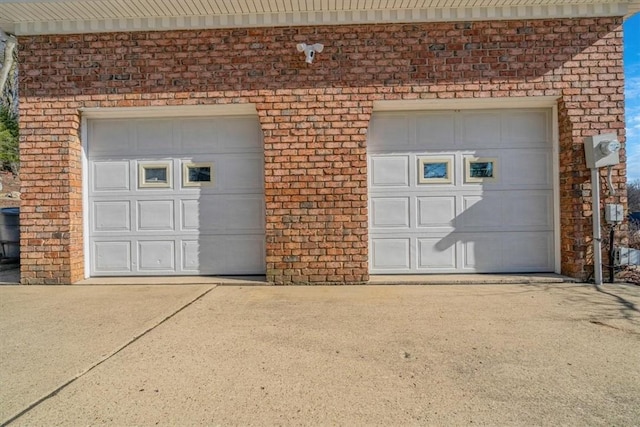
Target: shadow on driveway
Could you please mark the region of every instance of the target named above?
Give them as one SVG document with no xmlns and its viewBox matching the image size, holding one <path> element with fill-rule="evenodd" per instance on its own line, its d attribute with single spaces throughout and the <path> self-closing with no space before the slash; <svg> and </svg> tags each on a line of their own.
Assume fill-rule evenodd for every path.
<svg viewBox="0 0 640 427">
<path fill-rule="evenodd" d="M 502 425 L 561 424 L 584 425 L 633 425 L 640 417 L 640 312 L 640 286 L 611 285 L 600 288 L 577 284 L 535 285 L 279 287 L 254 286 L 152 286 L 0 287 L 0 331 L 5 338 L 0 363 L 0 414 L 3 421 L 14 417 L 13 425 L 66 425 L 89 424 L 134 425 L 290 424 L 424 425 L 479 424 Z"/>
</svg>

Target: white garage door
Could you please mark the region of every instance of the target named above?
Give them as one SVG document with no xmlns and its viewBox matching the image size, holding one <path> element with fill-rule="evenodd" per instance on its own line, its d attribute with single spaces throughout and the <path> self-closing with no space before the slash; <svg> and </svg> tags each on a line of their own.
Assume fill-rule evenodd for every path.
<svg viewBox="0 0 640 427">
<path fill-rule="evenodd" d="M 369 132 L 368 147 L 369 159 L 370 269 L 373 274 L 481 272 L 545 272 L 554 270 L 554 249 L 551 109 L 527 110 L 480 110 L 436 112 L 382 112 L 374 114 Z"/>
<path fill-rule="evenodd" d="M 88 121 L 89 207 L 90 275 L 97 276 L 136 275 L 265 274 L 265 244 L 262 135 L 257 117 L 228 117 L 141 119 L 98 119 Z"/>
</svg>

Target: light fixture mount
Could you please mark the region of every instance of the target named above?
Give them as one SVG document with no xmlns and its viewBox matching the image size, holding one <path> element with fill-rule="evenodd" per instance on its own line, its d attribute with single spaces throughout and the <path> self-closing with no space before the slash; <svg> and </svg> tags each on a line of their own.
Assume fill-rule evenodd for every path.
<svg viewBox="0 0 640 427">
<path fill-rule="evenodd" d="M 304 52 L 306 57 L 305 62 L 311 64 L 315 58 L 315 54 L 323 51 L 324 45 L 319 43 L 311 44 L 307 45 L 306 43 L 301 43 L 296 45 L 299 52 Z"/>
</svg>

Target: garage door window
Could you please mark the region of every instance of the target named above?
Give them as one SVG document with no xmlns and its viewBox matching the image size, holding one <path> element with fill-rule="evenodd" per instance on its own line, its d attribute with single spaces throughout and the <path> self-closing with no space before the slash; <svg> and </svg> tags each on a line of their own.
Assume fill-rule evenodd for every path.
<svg viewBox="0 0 640 427">
<path fill-rule="evenodd" d="M 466 158 L 466 170 L 465 181 L 468 183 L 476 183 L 493 182 L 497 180 L 498 173 L 497 166 L 497 158 Z"/>
<path fill-rule="evenodd" d="M 418 169 L 419 173 L 418 182 L 421 184 L 444 184 L 452 182 L 452 163 L 451 158 L 419 158 L 419 167 Z"/>
<path fill-rule="evenodd" d="M 139 165 L 139 187 L 144 188 L 169 188 L 171 185 L 170 163 L 144 163 Z"/>
<path fill-rule="evenodd" d="M 192 187 L 209 186 L 213 185 L 213 167 L 212 163 L 183 163 L 183 186 L 188 187 Z"/>
</svg>

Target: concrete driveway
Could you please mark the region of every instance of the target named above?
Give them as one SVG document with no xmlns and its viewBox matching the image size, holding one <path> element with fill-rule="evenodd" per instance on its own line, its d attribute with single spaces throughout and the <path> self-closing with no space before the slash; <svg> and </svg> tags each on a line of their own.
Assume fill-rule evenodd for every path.
<svg viewBox="0 0 640 427">
<path fill-rule="evenodd" d="M 578 284 L 508 285 L 289 287 L 197 285 L 29 287 L 0 286 L 0 423 L 14 425 L 533 425 L 639 425 L 640 413 L 640 286 L 608 285 L 601 288 Z"/>
</svg>

